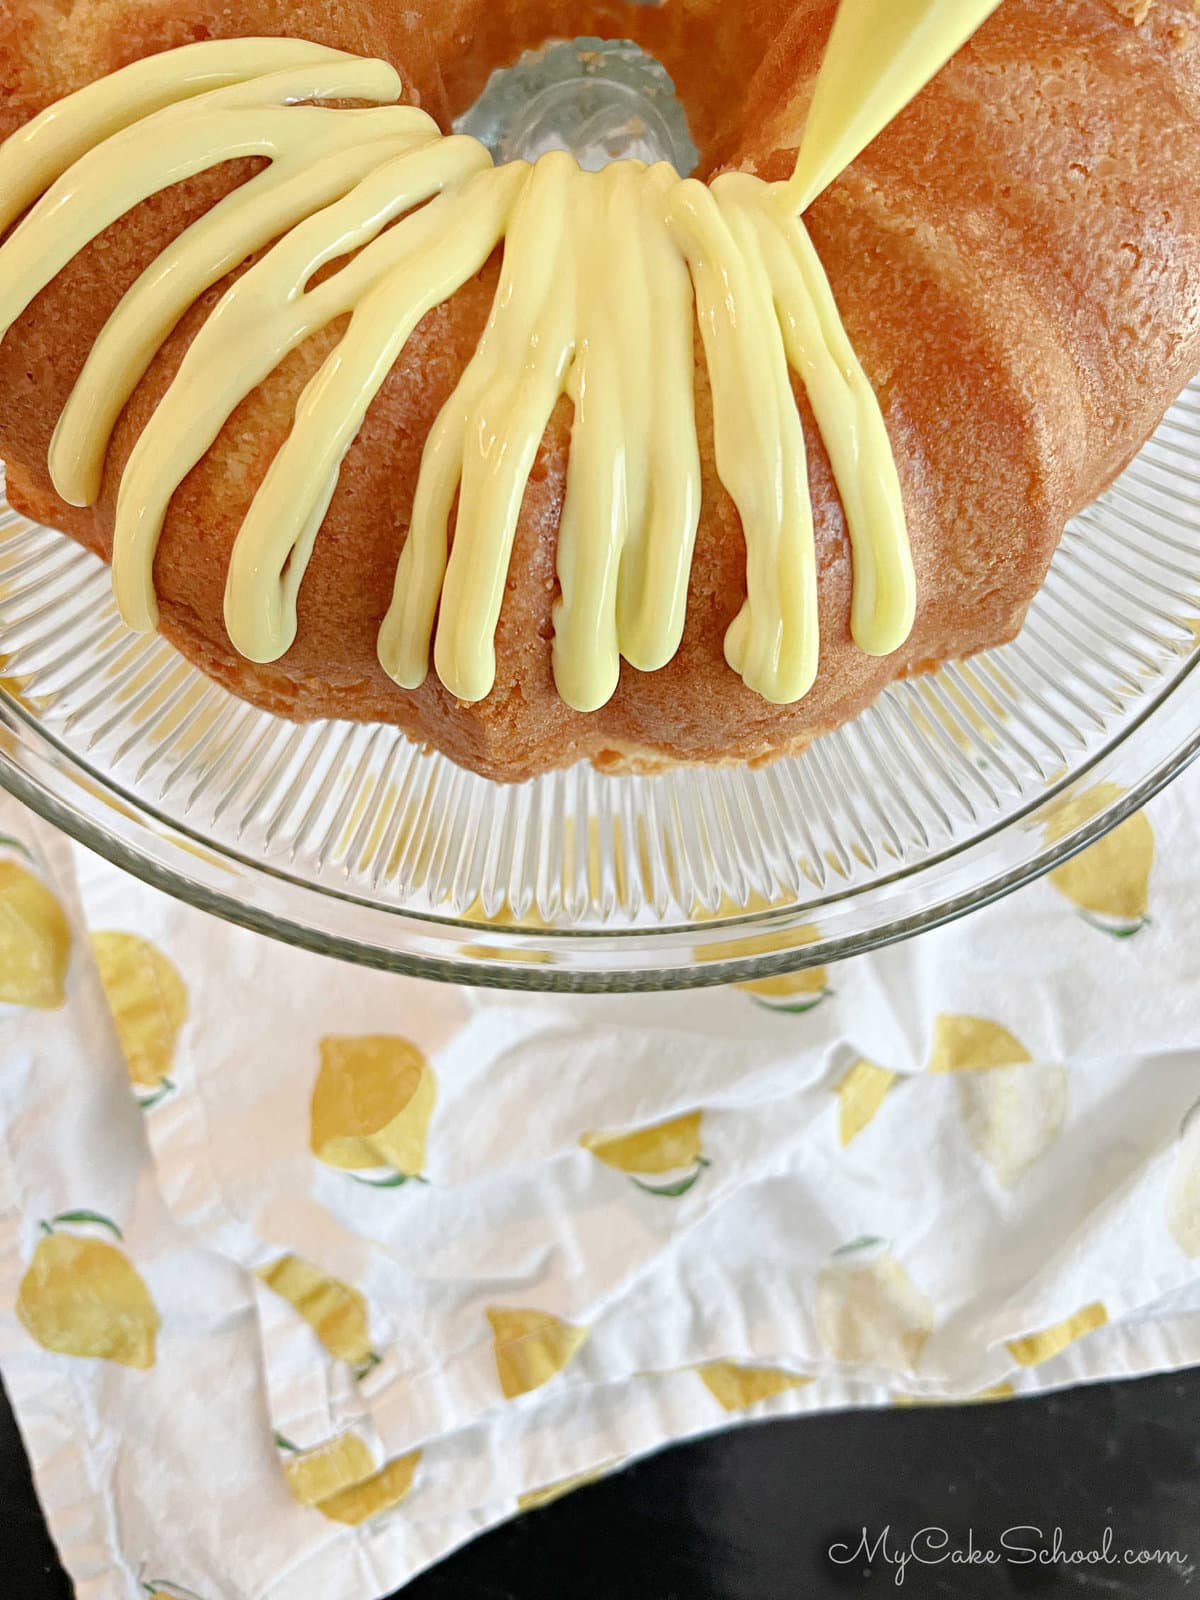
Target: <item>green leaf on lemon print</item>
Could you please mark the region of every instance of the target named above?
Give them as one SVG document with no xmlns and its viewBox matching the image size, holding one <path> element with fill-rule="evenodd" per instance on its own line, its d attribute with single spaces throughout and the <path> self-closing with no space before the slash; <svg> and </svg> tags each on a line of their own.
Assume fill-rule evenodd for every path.
<svg viewBox="0 0 1200 1600">
<path fill-rule="evenodd" d="M 124 1252 L 104 1239 L 58 1230 L 73 1225 L 101 1225 L 122 1238 L 116 1224 L 94 1211 L 82 1210 L 61 1213 L 49 1223 L 40 1223 L 42 1236 L 21 1282 L 16 1303 L 16 1316 L 31 1337 L 44 1349 L 68 1356 L 106 1360 L 143 1371 L 154 1366 L 160 1317 L 146 1284 Z"/>
<path fill-rule="evenodd" d="M 881 1247 L 887 1248 L 888 1241 L 881 1236 L 869 1235 L 863 1235 L 858 1237 L 834 1251 L 834 1258 L 842 1258 Z"/>
<path fill-rule="evenodd" d="M 691 1174 L 677 1182 L 661 1186 L 651 1185 L 635 1177 L 630 1178 L 636 1188 L 650 1195 L 663 1198 L 681 1198 L 690 1192 L 698 1182 L 704 1170 L 712 1165 L 711 1161 L 701 1155 L 697 1160 L 695 1168 Z"/>
<path fill-rule="evenodd" d="M 689 1193 L 712 1164 L 702 1150 L 702 1112 L 695 1112 L 652 1126 L 627 1132 L 596 1132 L 584 1134 L 578 1143 L 603 1164 L 628 1176 L 631 1183 L 642 1192 L 659 1198 L 678 1199 Z M 677 1173 L 665 1183 L 653 1183 L 645 1180 Z"/>
<path fill-rule="evenodd" d="M 193 1591 L 175 1584 L 172 1580 L 159 1578 L 141 1581 L 141 1588 L 151 1600 L 201 1600 Z"/>
<path fill-rule="evenodd" d="M 164 1101 L 175 1092 L 177 1086 L 170 1078 L 164 1078 L 155 1092 L 144 1098 L 138 1098 L 139 1109 L 144 1112 L 148 1112 Z"/>
<path fill-rule="evenodd" d="M 1081 919 L 1096 930 L 1112 938 L 1122 941 L 1133 939 L 1152 923 L 1152 919 L 1146 914 L 1135 923 L 1124 925 L 1108 924 L 1088 911 L 1080 911 Z"/>
<path fill-rule="evenodd" d="M 0 834 L 0 848 L 10 850 L 20 854 L 28 860 L 33 861 L 32 854 L 26 846 L 14 837 Z"/>
<path fill-rule="evenodd" d="M 119 1240 L 123 1240 L 123 1234 L 118 1225 L 109 1218 L 92 1210 L 82 1209 L 63 1212 L 57 1215 L 48 1222 L 43 1221 L 39 1225 L 44 1234 L 51 1235 L 59 1225 L 84 1225 L 89 1224 L 101 1226 L 109 1231 Z"/>
<path fill-rule="evenodd" d="M 352 1181 L 366 1187 L 384 1190 L 392 1190 L 402 1188 L 409 1184 L 428 1186 L 429 1180 L 422 1176 L 399 1173 L 394 1173 L 387 1177 L 376 1179 L 362 1177 L 356 1174 L 350 1174 Z"/>
<path fill-rule="evenodd" d="M 314 1155 L 327 1166 L 353 1175 L 389 1169 L 385 1178 L 358 1177 L 356 1181 L 379 1189 L 398 1189 L 413 1181 L 422 1183 L 428 1130 L 437 1097 L 436 1078 L 428 1061 L 416 1043 L 397 1036 L 380 1036 L 325 1038 L 320 1041 L 320 1066 L 312 1097 L 310 1116 L 310 1146 Z"/>
<path fill-rule="evenodd" d="M 757 997 L 755 1002 L 761 1009 L 780 1015 L 802 1016 L 813 1012 L 826 1001 L 835 997 L 837 992 L 823 985 L 815 998 L 805 1001 L 780 1005 Z M 809 972 L 798 974 L 788 978 L 759 980 L 764 983 L 781 984 L 794 984 L 801 980 L 809 980 L 824 976 L 824 969 L 816 969 Z"/>
<path fill-rule="evenodd" d="M 1048 876 L 1050 884 L 1075 905 L 1081 917 L 1092 928 L 1118 940 L 1133 939 L 1149 925 L 1149 885 L 1157 847 L 1152 826 L 1144 812 L 1138 812 Z M 1047 841 L 1054 844 L 1120 800 L 1124 791 L 1112 783 L 1102 783 L 1056 808 L 1046 823 Z"/>
</svg>

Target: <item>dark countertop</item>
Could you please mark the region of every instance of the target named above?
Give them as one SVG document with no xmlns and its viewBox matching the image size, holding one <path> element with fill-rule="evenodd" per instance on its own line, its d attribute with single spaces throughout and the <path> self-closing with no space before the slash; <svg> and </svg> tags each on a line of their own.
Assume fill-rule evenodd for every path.
<svg viewBox="0 0 1200 1600">
<path fill-rule="evenodd" d="M 1167 1600 L 1200 1594 L 1200 1373 L 1190 1373 L 989 1406 L 841 1414 L 746 1428 L 668 1452 L 489 1535 L 405 1590 L 405 1600 L 824 1600 L 855 1592 L 964 1600 L 1051 1595 Z M 15 1428 L 5 1406 L 0 1411 L 0 1590 L 7 1600 L 67 1600 L 71 1593 L 46 1535 Z M 951 1549 L 999 1550 L 1006 1529 L 1015 1560 L 991 1566 L 911 1565 L 900 1587 L 895 1563 L 830 1559 L 831 1544 L 860 1545 L 865 1524 L 876 1537 L 890 1526 L 892 1552 L 904 1551 L 920 1529 L 945 1529 Z M 1039 1563 L 1018 1552 L 1049 1551 L 1057 1527 L 1067 1550 L 1100 1552 L 1111 1527 L 1115 1560 L 1090 1567 Z M 1129 1548 L 1182 1551 L 1184 1564 L 1125 1565 L 1121 1558 Z"/>
</svg>

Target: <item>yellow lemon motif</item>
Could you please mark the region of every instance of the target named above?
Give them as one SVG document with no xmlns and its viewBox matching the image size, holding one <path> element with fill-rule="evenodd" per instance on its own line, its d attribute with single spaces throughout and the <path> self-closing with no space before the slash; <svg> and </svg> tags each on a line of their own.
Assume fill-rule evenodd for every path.
<svg viewBox="0 0 1200 1600">
<path fill-rule="evenodd" d="M 517 1504 L 520 1511 L 527 1512 L 545 1507 L 574 1492 L 604 1479 L 621 1465 L 620 1459 L 616 1459 L 584 1472 L 553 1482 L 539 1489 L 518 1495 Z"/>
<path fill-rule="evenodd" d="M 927 1070 L 932 1073 L 952 1073 L 978 1071 L 1030 1062 L 1032 1058 L 1024 1047 L 1009 1030 L 992 1021 L 971 1016 L 942 1014 L 936 1017 L 932 1048 Z"/>
<path fill-rule="evenodd" d="M 1106 1325 L 1110 1319 L 1103 1303 L 1095 1302 L 1069 1318 L 1040 1332 L 1007 1342 L 1007 1350 L 1020 1365 L 1028 1367 L 1036 1366 L 1056 1356 L 1082 1337 Z"/>
<path fill-rule="evenodd" d="M 142 1089 L 151 1091 L 155 1100 L 171 1087 L 168 1076 L 172 1066 L 178 1034 L 188 1014 L 188 996 L 184 982 L 172 962 L 149 941 L 125 932 L 105 931 L 92 934 L 92 948 L 132 1083 Z"/>
<path fill-rule="evenodd" d="M 309 1262 L 289 1254 L 258 1270 L 256 1275 L 275 1292 L 288 1301 L 313 1330 L 330 1355 L 351 1365 L 361 1379 L 380 1359 L 371 1348 L 366 1300 L 358 1290 L 324 1274 Z"/>
<path fill-rule="evenodd" d="M 533 1309 L 488 1307 L 486 1313 L 492 1329 L 495 1360 L 500 1386 L 505 1397 L 511 1399 L 542 1387 L 568 1366 L 588 1336 L 589 1329 L 571 1325 L 550 1314 Z"/>
<path fill-rule="evenodd" d="M 972 1404 L 989 1404 L 1013 1398 L 1017 1392 L 1011 1383 L 1001 1383 L 984 1390 L 964 1400 L 949 1400 L 933 1397 L 920 1397 L 898 1392 L 892 1396 L 892 1404 L 898 1407 L 943 1407 L 949 1405 Z"/>
<path fill-rule="evenodd" d="M 290 1454 L 282 1466 L 290 1494 L 300 1506 L 315 1506 L 368 1479 L 377 1472 L 376 1462 L 366 1442 L 356 1434 L 347 1431 L 311 1450 L 302 1452 L 278 1435 L 275 1443 Z"/>
<path fill-rule="evenodd" d="M 770 1367 L 745 1366 L 729 1362 L 714 1362 L 698 1367 L 696 1371 L 712 1395 L 726 1412 L 734 1412 L 753 1406 L 783 1393 L 804 1387 L 813 1382 L 813 1378 Z"/>
<path fill-rule="evenodd" d="M 771 1007 L 787 1014 L 802 1015 L 816 1009 L 830 994 L 827 968 L 815 967 L 795 973 L 745 982 L 735 987 L 762 1000 L 791 1002 Z M 738 957 L 775 953 L 779 951 L 802 948 L 817 941 L 820 937 L 818 928 L 810 925 L 790 932 L 765 935 L 738 945 Z"/>
<path fill-rule="evenodd" d="M 1062 1066 L 1026 1064 L 962 1074 L 955 1083 L 969 1141 L 1005 1187 L 1012 1188 L 1059 1137 L 1065 1124 L 1068 1100 L 1068 1074 Z"/>
<path fill-rule="evenodd" d="M 845 1148 L 868 1126 L 877 1114 L 898 1075 L 862 1058 L 851 1067 L 839 1084 L 836 1091 L 839 1104 L 839 1137 L 841 1146 Z"/>
<path fill-rule="evenodd" d="M 1139 932 L 1148 921 L 1150 879 L 1155 857 L 1155 836 L 1147 815 L 1139 812 L 1116 827 L 1104 838 L 1049 875 L 1049 882 L 1073 903 L 1094 926 L 1117 937 L 1128 938 Z M 1103 783 L 1057 808 L 1046 823 L 1047 840 L 1052 843 L 1062 839 L 1120 799 L 1124 791 L 1110 783 Z"/>
<path fill-rule="evenodd" d="M 1182 1141 L 1170 1185 L 1168 1200 L 1168 1226 L 1174 1239 L 1189 1257 L 1200 1258 L 1200 1104 L 1193 1111 L 1185 1124 Z"/>
<path fill-rule="evenodd" d="M 1068 1097 L 1068 1073 L 1059 1065 L 1034 1065 L 1028 1051 L 1010 1031 L 994 1021 L 962 1015 L 940 1015 L 936 1020 L 928 1071 L 956 1074 L 959 1104 L 970 1143 L 1006 1187 L 1012 1187 L 1057 1140 L 1065 1123 Z"/>
<path fill-rule="evenodd" d="M 744 982 L 733 986 L 762 1000 L 794 1002 L 770 1007 L 788 1014 L 804 1014 L 816 1008 L 829 994 L 827 970 L 822 967 L 765 979 Z M 821 935 L 816 927 L 808 925 L 796 929 L 761 935 L 737 942 L 736 949 L 720 945 L 698 945 L 694 952 L 696 961 L 701 963 L 730 959 L 731 955 L 743 958 L 801 949 L 817 941 Z M 761 896 L 755 896 L 753 905 L 744 909 L 758 909 L 767 905 Z"/>
<path fill-rule="evenodd" d="M 65 1003 L 65 978 L 71 950 L 71 927 L 57 898 L 32 872 L 12 860 L 0 860 L 0 1002 L 36 1009 L 56 1009 Z"/>
<path fill-rule="evenodd" d="M 407 1180 L 420 1178 L 425 1162 L 427 1134 L 437 1096 L 436 1078 L 423 1052 L 407 1039 L 390 1036 L 322 1039 L 320 1047 L 320 1067 L 311 1102 L 311 1151 L 327 1165 L 350 1172 L 391 1167 L 395 1177 L 376 1186 L 397 1186 Z"/>
<path fill-rule="evenodd" d="M 160 1317 L 144 1281 L 122 1251 L 104 1239 L 57 1231 L 60 1225 L 93 1223 L 107 1227 L 120 1239 L 116 1225 L 92 1212 L 68 1212 L 43 1225 L 44 1234 L 20 1285 L 15 1313 L 31 1337 L 46 1350 L 71 1356 L 106 1360 L 143 1371 L 155 1365 Z"/>
<path fill-rule="evenodd" d="M 629 1175 L 636 1187 L 652 1195 L 677 1199 L 691 1191 L 710 1162 L 702 1151 L 702 1113 L 695 1112 L 672 1120 L 628 1133 L 595 1132 L 582 1135 L 580 1145 L 604 1165 Z M 664 1186 L 645 1183 L 641 1178 L 683 1172 L 687 1173 Z"/>
<path fill-rule="evenodd" d="M 853 1264 L 859 1252 L 851 1247 L 852 1252 L 819 1275 L 817 1297 L 817 1323 L 821 1340 L 837 1361 L 908 1370 L 915 1369 L 934 1326 L 933 1306 L 928 1298 L 915 1286 L 901 1263 L 886 1253 L 862 1265 Z"/>
<path fill-rule="evenodd" d="M 358 1526 L 399 1506 L 410 1493 L 421 1458 L 421 1451 L 416 1451 L 388 1463 L 378 1473 L 322 1501 L 316 1508 L 325 1518 L 348 1526 Z"/>
</svg>

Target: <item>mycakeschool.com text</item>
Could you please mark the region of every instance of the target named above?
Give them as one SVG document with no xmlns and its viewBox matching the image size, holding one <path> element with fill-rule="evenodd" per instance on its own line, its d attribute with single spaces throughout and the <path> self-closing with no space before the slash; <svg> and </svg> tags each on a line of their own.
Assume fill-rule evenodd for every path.
<svg viewBox="0 0 1200 1600">
<path fill-rule="evenodd" d="M 908 1534 L 888 1525 L 878 1530 L 866 1528 L 828 1546 L 828 1559 L 836 1567 L 857 1568 L 862 1575 L 889 1572 L 897 1588 L 919 1570 L 933 1568 L 995 1567 L 1030 1568 L 1156 1568 L 1184 1578 L 1196 1571 L 1189 1552 L 1176 1549 L 1151 1549 L 1127 1545 L 1112 1526 L 1085 1540 L 1075 1539 L 1063 1527 L 1015 1526 L 981 1541 L 970 1528 L 956 1532 L 930 1525 Z"/>
</svg>

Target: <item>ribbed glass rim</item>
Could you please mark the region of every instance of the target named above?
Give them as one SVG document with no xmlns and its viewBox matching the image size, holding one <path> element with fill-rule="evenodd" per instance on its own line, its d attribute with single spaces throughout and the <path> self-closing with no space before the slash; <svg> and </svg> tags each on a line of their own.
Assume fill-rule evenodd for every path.
<svg viewBox="0 0 1200 1600">
<path fill-rule="evenodd" d="M 857 721 L 763 771 L 689 769 L 657 779 L 602 777 L 583 767 L 506 791 L 418 751 L 393 728 L 284 724 L 210 685 L 159 639 L 140 640 L 120 626 L 103 565 L 69 541 L 0 507 L 0 652 L 0 695 L 0 785 L 63 832 L 155 887 L 233 923 L 348 962 L 468 985 L 535 991 L 651 991 L 750 982 L 832 964 L 954 921 L 1049 873 L 1146 804 L 1200 753 L 1200 381 L 1187 389 L 1126 475 L 1072 524 L 1016 642 L 891 688 Z M 195 690 L 201 698 L 183 721 L 168 721 Z"/>
<path fill-rule="evenodd" d="M 210 845 L 103 778 L 52 739 L 6 689 L 0 688 L 0 786 L 61 831 L 143 881 L 224 920 L 317 953 L 401 974 L 497 989 L 594 993 L 660 991 L 748 982 L 835 963 L 945 925 L 1003 898 L 1066 862 L 1144 806 L 1200 755 L 1200 654 L 1188 661 L 1178 678 L 1098 755 L 1020 812 L 915 868 L 902 869 L 893 878 L 796 908 L 646 930 L 608 932 L 521 928 L 405 912 L 289 879 L 277 869 L 228 852 L 218 857 Z M 1065 797 L 1101 782 L 1121 790 L 1120 797 L 1049 845 L 1039 829 Z M 900 895 L 893 912 L 872 925 L 841 932 L 837 924 L 884 890 Z M 809 926 L 815 913 L 824 913 L 820 937 L 800 946 L 764 953 L 756 947 Z M 240 870 L 248 876 L 242 893 L 228 883 Z"/>
</svg>

